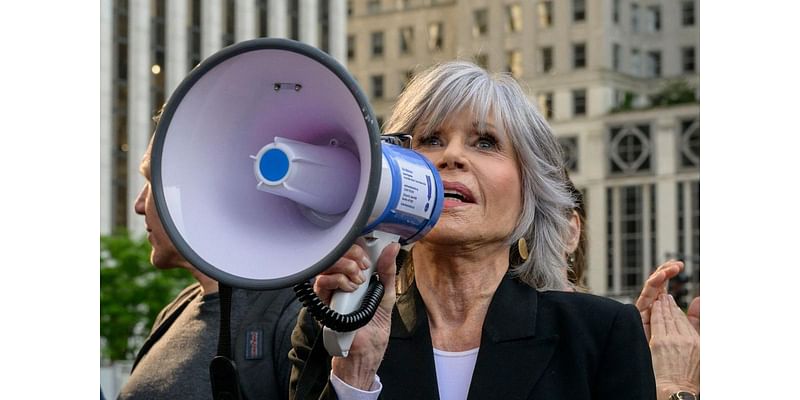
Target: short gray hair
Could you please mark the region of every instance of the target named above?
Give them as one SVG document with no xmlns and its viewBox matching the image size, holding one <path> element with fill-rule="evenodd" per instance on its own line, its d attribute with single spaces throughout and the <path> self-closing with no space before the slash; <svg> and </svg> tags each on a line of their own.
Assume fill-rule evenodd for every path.
<svg viewBox="0 0 800 400">
<path fill-rule="evenodd" d="M 541 290 L 562 290 L 571 286 L 566 279 L 566 240 L 569 230 L 568 211 L 574 207 L 574 200 L 567 188 L 561 148 L 547 123 L 514 78 L 507 74 L 491 74 L 472 63 L 461 61 L 452 61 L 436 65 L 414 77 L 399 98 L 384 131 L 426 135 L 438 129 L 449 116 L 466 109 L 476 116 L 482 129 L 490 112 L 497 123 L 509 136 L 520 166 L 522 180 L 523 208 L 517 225 L 506 242 L 515 249 L 519 239 L 524 237 L 531 252 L 527 260 L 512 256 L 511 272 L 529 285 Z M 424 131 L 414 132 L 419 123 L 426 121 Z"/>
</svg>

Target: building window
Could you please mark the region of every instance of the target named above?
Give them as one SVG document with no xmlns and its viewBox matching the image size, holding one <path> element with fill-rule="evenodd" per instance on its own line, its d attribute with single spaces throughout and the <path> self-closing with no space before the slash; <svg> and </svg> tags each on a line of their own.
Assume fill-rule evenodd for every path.
<svg viewBox="0 0 800 400">
<path fill-rule="evenodd" d="M 151 46 L 152 56 L 150 93 L 151 97 L 151 114 L 153 114 L 162 107 L 165 101 L 165 66 L 166 4 L 166 0 L 156 0 L 151 3 L 151 30 L 153 34 L 151 37 Z M 155 128 L 155 121 L 152 126 Z"/>
<path fill-rule="evenodd" d="M 355 35 L 348 35 L 347 38 L 347 59 L 350 60 L 354 60 L 356 56 L 356 39 Z"/>
<path fill-rule="evenodd" d="M 371 14 L 377 13 L 381 11 L 381 1 L 379 0 L 368 0 L 367 3 L 367 12 Z"/>
<path fill-rule="evenodd" d="M 635 49 L 631 49 L 631 71 L 632 75 L 637 76 L 641 76 L 641 54 L 639 49 L 633 48 Z"/>
<path fill-rule="evenodd" d="M 614 24 L 618 24 L 620 21 L 621 0 L 613 0 L 612 9 L 612 20 Z"/>
<path fill-rule="evenodd" d="M 631 7 L 631 31 L 634 33 L 638 33 L 639 29 L 639 8 L 638 4 L 632 2 Z"/>
<path fill-rule="evenodd" d="M 621 288 L 622 293 L 629 293 L 638 289 L 643 282 L 642 265 L 644 256 L 643 247 L 643 240 L 644 233 L 643 224 L 644 220 L 643 211 L 642 186 L 626 186 L 619 188 L 620 202 L 620 237 L 621 253 L 620 251 L 622 282 Z"/>
<path fill-rule="evenodd" d="M 571 172 L 577 171 L 578 167 L 578 137 L 574 136 L 567 137 L 559 137 L 558 141 L 561 146 L 565 167 Z"/>
<path fill-rule="evenodd" d="M 329 37 L 330 33 L 329 19 L 330 15 L 329 0 L 319 0 L 318 7 L 319 5 L 319 23 L 318 38 L 319 48 L 324 52 L 328 53 L 330 49 Z"/>
<path fill-rule="evenodd" d="M 612 46 L 612 69 L 615 71 L 620 71 L 621 67 L 621 54 L 622 50 L 620 45 L 616 43 L 615 42 Z"/>
<path fill-rule="evenodd" d="M 518 79 L 522 77 L 523 68 L 522 61 L 522 55 L 521 51 L 517 50 L 512 50 L 507 52 L 506 57 L 506 71 L 511 73 L 512 76 Z"/>
<path fill-rule="evenodd" d="M 544 47 L 540 49 L 541 63 L 542 72 L 547 73 L 553 70 L 553 47 Z"/>
<path fill-rule="evenodd" d="M 399 44 L 400 54 L 413 54 L 414 34 L 413 26 L 408 26 L 400 28 L 399 35 Z"/>
<path fill-rule="evenodd" d="M 488 69 L 488 55 L 485 53 L 477 53 L 474 57 L 474 63 L 482 68 L 489 70 Z"/>
<path fill-rule="evenodd" d="M 370 78 L 371 82 L 372 92 L 372 99 L 382 99 L 384 96 L 384 79 L 383 75 L 372 75 Z"/>
<path fill-rule="evenodd" d="M 651 171 L 651 158 L 652 150 L 650 128 L 649 124 L 637 124 L 612 127 L 609 131 L 609 143 L 608 148 L 609 172 L 613 175 L 632 175 L 649 172 Z"/>
<path fill-rule="evenodd" d="M 539 26 L 542 28 L 550 28 L 553 24 L 553 2 L 548 0 L 544 1 L 540 1 L 538 4 L 538 8 Z"/>
<path fill-rule="evenodd" d="M 656 5 L 648 6 L 648 20 L 649 30 L 652 32 L 657 32 L 661 30 L 661 11 L 660 6 Z"/>
<path fill-rule="evenodd" d="M 354 10 L 353 9 L 353 0 L 348 0 L 346 5 L 347 9 L 347 16 L 352 18 Z"/>
<path fill-rule="evenodd" d="M 222 35 L 222 41 L 223 47 L 233 44 L 235 41 L 235 22 L 236 18 L 235 7 L 235 0 L 225 0 L 224 11 L 224 23 Z"/>
<path fill-rule="evenodd" d="M 684 1 L 682 4 L 682 26 L 686 27 L 687 26 L 695 26 L 695 4 L 693 0 L 691 1 Z"/>
<path fill-rule="evenodd" d="M 578 69 L 585 68 L 587 63 L 586 56 L 586 47 L 585 43 L 577 43 L 573 45 L 573 68 Z"/>
<path fill-rule="evenodd" d="M 554 113 L 553 106 L 553 92 L 542 92 L 537 95 L 538 104 L 542 114 L 545 118 L 549 120 L 553 118 Z"/>
<path fill-rule="evenodd" d="M 650 207 L 649 211 L 650 235 L 650 259 L 648 265 L 655 269 L 659 262 L 659 258 L 657 255 L 657 205 L 656 184 L 649 184 L 648 187 L 650 191 L 649 196 L 650 197 L 649 201 Z M 646 275 L 650 270 L 646 268 L 644 272 Z"/>
<path fill-rule="evenodd" d="M 398 0 L 397 3 L 397 7 L 399 10 L 403 10 L 410 9 L 411 7 L 411 0 Z"/>
<path fill-rule="evenodd" d="M 437 51 L 443 49 L 443 35 L 444 35 L 442 22 L 435 22 L 428 25 L 428 47 L 430 51 Z"/>
<path fill-rule="evenodd" d="M 128 128 L 128 67 L 128 1 L 115 1 L 113 7 L 113 59 L 114 69 L 112 87 L 112 139 L 113 145 L 111 171 L 111 191 L 112 195 L 111 218 L 112 228 L 123 228 L 127 226 L 128 206 Z"/>
<path fill-rule="evenodd" d="M 691 196 L 691 228 L 690 232 L 691 242 L 691 257 L 688 257 L 690 265 L 687 271 L 690 277 L 690 282 L 699 287 L 700 275 L 700 185 L 699 181 L 693 181 L 690 186 Z M 697 293 L 696 290 L 690 298 L 694 298 Z"/>
<path fill-rule="evenodd" d="M 189 69 L 193 68 L 202 61 L 201 40 L 202 30 L 201 7 L 201 0 L 190 0 L 190 13 L 191 17 L 188 29 L 188 35 L 189 43 L 187 47 L 188 51 Z"/>
<path fill-rule="evenodd" d="M 384 53 L 384 32 L 371 32 L 371 57 L 382 57 Z"/>
<path fill-rule="evenodd" d="M 295 40 L 299 40 L 299 1 L 288 1 L 288 18 L 289 38 Z"/>
<path fill-rule="evenodd" d="M 606 191 L 606 247 L 607 251 L 606 258 L 607 283 L 606 288 L 608 293 L 615 293 L 619 291 L 614 288 L 618 286 L 615 279 L 617 268 L 615 261 L 617 257 L 617 252 L 614 245 L 615 243 L 614 237 L 616 221 L 615 218 L 614 196 L 615 190 L 612 188 L 607 188 Z"/>
<path fill-rule="evenodd" d="M 684 73 L 692 73 L 696 72 L 696 64 L 695 59 L 696 55 L 694 47 L 683 47 L 681 52 L 682 56 L 682 68 Z"/>
<path fill-rule="evenodd" d="M 679 181 L 677 185 L 677 252 L 668 255 L 668 257 L 683 260 L 685 265 L 684 271 L 690 278 L 688 288 L 690 292 L 690 298 L 697 295 L 696 289 L 700 279 L 700 181 Z"/>
<path fill-rule="evenodd" d="M 654 50 L 647 53 L 649 68 L 649 77 L 661 77 L 661 52 Z"/>
<path fill-rule="evenodd" d="M 572 90 L 573 116 L 577 117 L 580 116 L 585 116 L 587 113 L 587 95 L 585 89 L 579 89 L 577 90 Z"/>
<path fill-rule="evenodd" d="M 679 164 L 682 168 L 695 169 L 699 169 L 700 165 L 700 125 L 698 119 L 680 120 L 681 134 L 679 141 L 679 148 L 680 160 Z"/>
<path fill-rule="evenodd" d="M 268 22 L 267 13 L 268 11 L 267 0 L 256 0 L 256 11 L 258 14 L 258 18 L 257 18 L 259 37 L 268 37 Z"/>
<path fill-rule="evenodd" d="M 475 38 L 479 37 L 484 36 L 488 33 L 488 10 L 485 8 L 473 10 L 473 20 L 472 33 Z"/>
<path fill-rule="evenodd" d="M 586 4 L 585 0 L 572 0 L 572 14 L 573 22 L 584 22 L 586 18 Z"/>
<path fill-rule="evenodd" d="M 523 19 L 521 6 L 517 3 L 513 4 L 506 5 L 506 23 L 505 28 L 507 33 L 514 33 L 522 31 L 522 23 Z"/>
<path fill-rule="evenodd" d="M 607 236 L 607 263 L 608 279 L 607 283 L 608 295 L 627 301 L 632 301 L 639 293 L 641 286 L 651 267 L 655 265 L 657 236 L 656 221 L 656 198 L 655 185 L 651 183 L 628 185 L 606 188 Z"/>
</svg>

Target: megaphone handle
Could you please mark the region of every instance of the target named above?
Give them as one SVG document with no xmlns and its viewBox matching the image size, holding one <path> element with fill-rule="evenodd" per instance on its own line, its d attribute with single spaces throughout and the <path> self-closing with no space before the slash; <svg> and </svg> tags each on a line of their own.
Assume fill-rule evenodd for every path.
<svg viewBox="0 0 800 400">
<path fill-rule="evenodd" d="M 375 271 L 377 265 L 378 259 L 383 251 L 389 244 L 399 241 L 400 236 L 380 231 L 374 231 L 365 237 L 366 241 L 364 248 L 371 263 L 370 267 L 362 272 L 365 281 L 353 292 L 336 291 L 331 298 L 330 308 L 341 314 L 348 314 L 356 310 L 360 305 L 369 285 L 369 280 Z M 347 357 L 351 345 L 355 335 L 356 331 L 348 332 L 338 332 L 326 327 L 323 329 L 323 338 L 326 350 L 333 356 Z M 386 288 L 386 290 L 394 290 L 394 288 Z"/>
</svg>

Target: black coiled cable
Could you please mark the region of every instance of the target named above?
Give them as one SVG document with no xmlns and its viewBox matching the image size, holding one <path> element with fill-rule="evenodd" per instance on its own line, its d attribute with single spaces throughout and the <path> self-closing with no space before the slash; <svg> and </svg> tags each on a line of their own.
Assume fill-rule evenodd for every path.
<svg viewBox="0 0 800 400">
<path fill-rule="evenodd" d="M 297 297 L 317 321 L 323 325 L 335 331 L 342 332 L 350 332 L 365 326 L 372 318 L 377 310 L 384 293 L 384 286 L 378 279 L 378 275 L 373 275 L 370 280 L 366 293 L 359 308 L 354 312 L 347 314 L 340 314 L 324 304 L 314 291 L 310 282 L 304 282 L 293 287 Z"/>
</svg>

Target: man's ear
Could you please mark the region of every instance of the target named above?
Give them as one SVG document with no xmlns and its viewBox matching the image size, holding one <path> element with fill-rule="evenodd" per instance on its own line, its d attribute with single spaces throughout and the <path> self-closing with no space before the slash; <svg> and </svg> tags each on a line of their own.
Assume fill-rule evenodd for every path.
<svg viewBox="0 0 800 400">
<path fill-rule="evenodd" d="M 578 246 L 580 238 L 581 226 L 580 218 L 577 212 L 574 209 L 571 213 L 570 222 L 570 229 L 568 238 L 567 243 L 566 250 L 568 254 L 575 252 Z"/>
</svg>

